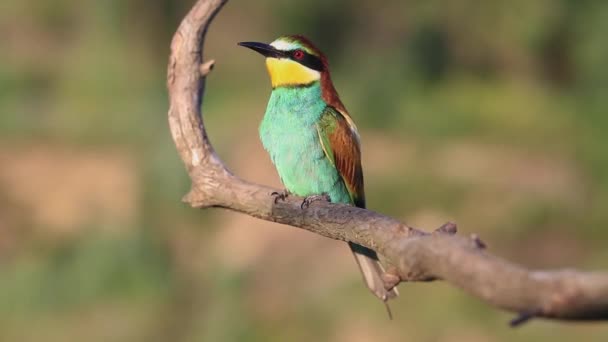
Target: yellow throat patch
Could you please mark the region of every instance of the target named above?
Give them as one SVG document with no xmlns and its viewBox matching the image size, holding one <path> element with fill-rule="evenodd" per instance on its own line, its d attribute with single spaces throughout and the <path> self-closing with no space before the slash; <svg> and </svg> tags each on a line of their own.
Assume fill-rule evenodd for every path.
<svg viewBox="0 0 608 342">
<path fill-rule="evenodd" d="M 309 68 L 289 59 L 266 58 L 266 64 L 271 80 L 272 87 L 302 85 L 311 83 L 320 79 L 320 72 Z"/>
</svg>

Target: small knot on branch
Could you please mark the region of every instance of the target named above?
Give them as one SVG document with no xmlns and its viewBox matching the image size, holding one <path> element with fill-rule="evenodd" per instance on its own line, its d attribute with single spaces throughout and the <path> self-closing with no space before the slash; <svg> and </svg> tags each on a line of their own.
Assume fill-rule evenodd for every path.
<svg viewBox="0 0 608 342">
<path fill-rule="evenodd" d="M 189 204 L 192 208 L 206 208 L 211 207 L 218 204 L 211 201 L 213 200 L 203 192 L 193 187 L 186 195 L 182 197 L 182 202 Z"/>
<path fill-rule="evenodd" d="M 385 273 L 384 272 L 381 276 L 384 283 L 384 286 L 387 291 L 390 291 L 400 283 L 402 279 L 401 278 L 398 273 L 398 269 L 394 266 L 390 266 Z"/>
<path fill-rule="evenodd" d="M 481 240 L 477 234 L 474 233 L 470 235 L 470 238 L 473 243 L 474 247 L 478 248 L 479 249 L 486 249 L 487 245 Z"/>
<path fill-rule="evenodd" d="M 455 235 L 457 232 L 457 227 L 456 223 L 451 222 L 447 222 L 435 230 L 434 233 L 445 234 L 451 235 Z"/>
<path fill-rule="evenodd" d="M 214 68 L 215 62 L 216 61 L 212 59 L 205 62 L 200 65 L 199 70 L 200 74 L 204 77 L 208 75 L 210 71 Z"/>
</svg>

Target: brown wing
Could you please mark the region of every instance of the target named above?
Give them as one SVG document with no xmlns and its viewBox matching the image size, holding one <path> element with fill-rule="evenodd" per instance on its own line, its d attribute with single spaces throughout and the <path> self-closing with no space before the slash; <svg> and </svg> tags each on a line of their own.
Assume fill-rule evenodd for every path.
<svg viewBox="0 0 608 342">
<path fill-rule="evenodd" d="M 335 166 L 342 178 L 352 199 L 353 204 L 359 207 L 365 208 L 365 200 L 363 174 L 362 170 L 360 144 L 358 134 L 353 122 L 347 114 L 343 114 L 331 106 L 327 106 L 323 113 L 317 126 L 318 131 L 321 143 L 326 155 Z"/>
<path fill-rule="evenodd" d="M 361 155 L 359 138 L 354 124 L 349 116 L 337 110 L 329 105 L 322 115 L 317 128 L 324 152 L 327 157 L 337 169 L 343 180 L 354 204 L 359 207 L 365 208 L 365 201 L 363 175 L 361 164 Z M 382 277 L 384 271 L 375 251 L 359 245 L 349 242 L 350 247 L 355 257 L 366 284 L 372 293 L 383 301 L 398 296 L 397 288 L 386 291 Z"/>
</svg>

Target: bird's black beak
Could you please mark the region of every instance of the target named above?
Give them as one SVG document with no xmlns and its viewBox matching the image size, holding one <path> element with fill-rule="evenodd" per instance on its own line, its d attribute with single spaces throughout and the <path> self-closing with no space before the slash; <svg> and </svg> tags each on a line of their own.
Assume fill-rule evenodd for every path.
<svg viewBox="0 0 608 342">
<path fill-rule="evenodd" d="M 286 57 L 285 53 L 281 51 L 276 49 L 272 46 L 268 44 L 257 42 L 239 42 L 238 45 L 249 48 L 261 54 L 266 57 L 272 57 L 277 58 Z"/>
</svg>

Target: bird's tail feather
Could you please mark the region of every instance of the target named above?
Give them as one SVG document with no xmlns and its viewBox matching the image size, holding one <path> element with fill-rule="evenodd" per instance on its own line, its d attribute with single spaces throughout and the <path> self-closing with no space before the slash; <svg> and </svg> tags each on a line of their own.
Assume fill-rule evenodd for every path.
<svg viewBox="0 0 608 342">
<path fill-rule="evenodd" d="M 384 270 L 375 251 L 360 245 L 349 242 L 349 246 L 356 260 L 366 285 L 373 294 L 385 302 L 390 299 L 398 296 L 399 294 L 397 288 L 393 288 L 389 290 L 385 289 L 382 277 Z"/>
</svg>

